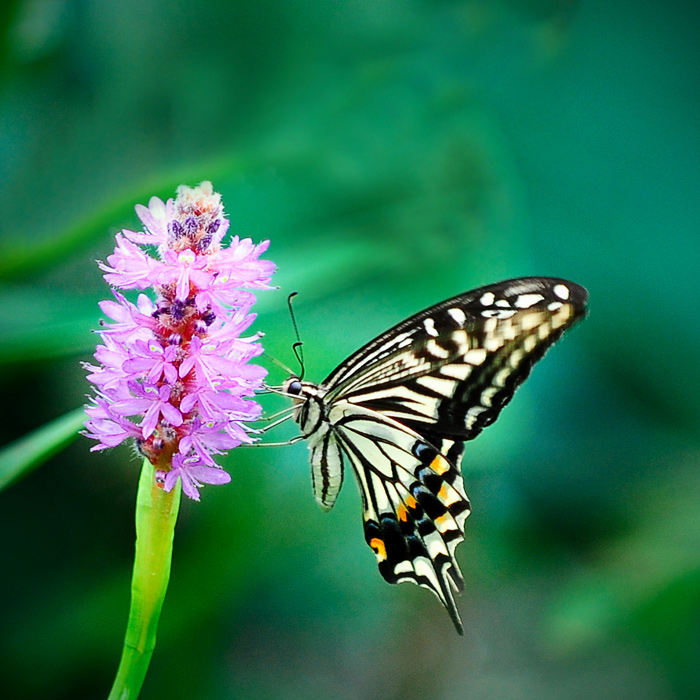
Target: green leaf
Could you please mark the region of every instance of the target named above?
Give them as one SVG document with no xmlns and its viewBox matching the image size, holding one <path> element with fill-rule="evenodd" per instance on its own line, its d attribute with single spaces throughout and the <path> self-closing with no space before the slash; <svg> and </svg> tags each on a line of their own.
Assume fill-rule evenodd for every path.
<svg viewBox="0 0 700 700">
<path fill-rule="evenodd" d="M 77 435 L 85 420 L 84 408 L 80 407 L 60 417 L 3 448 L 0 452 L 0 490 L 4 488 L 40 465 L 72 441 Z"/>
</svg>

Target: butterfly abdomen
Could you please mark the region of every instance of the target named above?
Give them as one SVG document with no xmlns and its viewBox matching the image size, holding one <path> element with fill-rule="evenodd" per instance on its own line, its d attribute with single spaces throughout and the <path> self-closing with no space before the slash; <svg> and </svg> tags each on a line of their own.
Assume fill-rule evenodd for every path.
<svg viewBox="0 0 700 700">
<path fill-rule="evenodd" d="M 307 437 L 310 454 L 313 493 L 318 504 L 325 510 L 330 510 L 335 503 L 343 482 L 344 470 L 340 448 L 328 417 L 328 408 L 324 400 L 326 391 L 324 387 L 308 382 L 301 381 L 298 377 L 292 376 L 283 384 L 283 391 L 292 397 L 297 404 L 294 413 L 294 419 L 298 424 L 303 435 Z"/>
</svg>

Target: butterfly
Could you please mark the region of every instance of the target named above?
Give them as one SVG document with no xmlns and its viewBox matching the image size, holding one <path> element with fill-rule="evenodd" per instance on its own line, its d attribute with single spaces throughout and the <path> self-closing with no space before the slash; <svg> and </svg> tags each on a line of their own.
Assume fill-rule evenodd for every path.
<svg viewBox="0 0 700 700">
<path fill-rule="evenodd" d="M 412 582 L 432 591 L 447 610 L 459 634 L 464 631 L 453 594 L 464 590 L 464 580 L 455 558 L 455 549 L 464 538 L 464 523 L 471 510 L 460 471 L 464 444 L 493 422 L 546 350 L 586 313 L 587 291 L 577 284 L 558 278 L 528 277 L 500 282 L 466 292 L 419 312 L 378 336 L 345 360 L 319 385 L 292 374 L 284 383 L 280 391 L 293 399 L 293 416 L 309 446 L 314 497 L 323 509 L 331 510 L 342 486 L 346 458 L 361 490 L 365 541 L 375 553 L 381 575 L 390 583 Z"/>
</svg>

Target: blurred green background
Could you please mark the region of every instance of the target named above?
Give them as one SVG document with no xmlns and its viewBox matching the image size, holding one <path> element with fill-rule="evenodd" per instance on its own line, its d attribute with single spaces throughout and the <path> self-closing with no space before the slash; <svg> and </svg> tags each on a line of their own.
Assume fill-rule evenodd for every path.
<svg viewBox="0 0 700 700">
<path fill-rule="evenodd" d="M 435 598 L 417 587 L 385 585 L 363 540 L 358 492 L 350 478 L 333 513 L 323 514 L 312 499 L 306 446 L 235 450 L 226 463 L 234 478 L 228 487 L 205 488 L 201 503 L 184 502 L 178 527 L 171 585 L 143 698 L 525 700 L 700 698 L 700 371 L 697 279 L 700 266 L 700 26 L 696 2 L 533 0 L 288 0 L 169 2 L 162 0 L 24 0 L 2 4 L 0 54 L 0 366 L 3 446 L 82 404 L 88 389 L 79 361 L 90 359 L 101 299 L 110 295 L 93 260 L 109 255 L 117 229 L 138 226 L 133 205 L 209 178 L 222 194 L 235 233 L 269 240 L 281 290 L 260 294 L 258 328 L 271 355 L 294 366 L 286 294 L 295 290 L 309 378 L 319 381 L 349 353 L 396 321 L 450 295 L 507 277 L 533 274 L 569 277 L 591 290 L 590 317 L 547 356 L 496 425 L 467 447 L 463 473 L 474 511 L 458 554 L 468 587 L 459 604 L 467 635 L 459 639 Z M 83 437 L 0 494 L 0 695 L 5 698 L 106 698 L 118 661 L 126 622 L 133 547 L 133 509 L 140 462 L 125 447 L 94 456 Z M 296 434 L 292 424 L 279 429 L 278 440 Z M 268 362 L 273 383 L 284 374 Z"/>
</svg>

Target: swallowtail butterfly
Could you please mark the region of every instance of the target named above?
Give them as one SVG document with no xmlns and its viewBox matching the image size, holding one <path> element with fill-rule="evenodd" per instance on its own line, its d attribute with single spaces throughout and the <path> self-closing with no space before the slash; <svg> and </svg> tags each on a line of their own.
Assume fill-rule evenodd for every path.
<svg viewBox="0 0 700 700">
<path fill-rule="evenodd" d="M 460 468 L 464 442 L 472 439 L 495 420 L 534 365 L 563 333 L 586 314 L 587 290 L 561 278 L 531 277 L 504 281 L 461 294 L 418 313 L 380 335 L 345 360 L 319 385 L 290 375 L 281 390 L 295 401 L 293 416 L 309 446 L 314 496 L 323 509 L 332 509 L 342 485 L 344 456 L 352 467 L 362 494 L 365 540 L 376 555 L 381 574 L 390 583 L 412 582 L 432 591 L 448 611 L 459 634 L 464 631 L 452 594 L 465 588 L 454 549 L 464 538 L 464 523 L 470 511 Z"/>
</svg>

